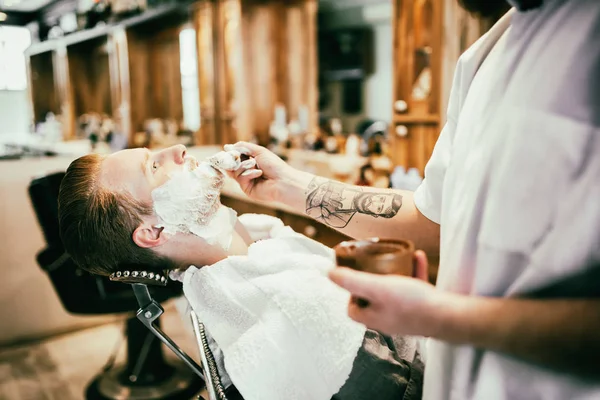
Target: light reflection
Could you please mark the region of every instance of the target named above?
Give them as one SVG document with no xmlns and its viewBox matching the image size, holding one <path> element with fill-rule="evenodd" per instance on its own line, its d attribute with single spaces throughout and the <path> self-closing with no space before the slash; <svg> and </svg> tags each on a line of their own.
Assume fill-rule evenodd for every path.
<svg viewBox="0 0 600 400">
<path fill-rule="evenodd" d="M 197 57 L 196 40 L 196 31 L 192 28 L 188 28 L 181 31 L 179 36 L 180 52 L 180 67 L 182 92 L 184 123 L 187 128 L 193 131 L 199 130 L 201 122 L 199 92 L 197 68 L 198 61 Z"/>
<path fill-rule="evenodd" d="M 0 26 L 0 90 L 25 90 L 27 86 L 26 60 L 24 52 L 31 45 L 31 35 L 28 29 L 22 27 L 4 26 Z"/>
</svg>

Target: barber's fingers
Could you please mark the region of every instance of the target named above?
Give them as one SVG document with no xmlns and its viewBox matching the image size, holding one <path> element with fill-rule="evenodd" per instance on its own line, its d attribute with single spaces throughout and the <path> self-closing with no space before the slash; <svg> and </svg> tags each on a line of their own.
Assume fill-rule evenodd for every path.
<svg viewBox="0 0 600 400">
<path fill-rule="evenodd" d="M 263 175 L 263 171 L 257 168 L 250 168 L 246 169 L 242 168 L 240 168 L 235 171 L 234 172 L 234 179 L 238 180 L 241 178 L 246 177 L 250 177 L 250 179 L 254 179 Z"/>
<path fill-rule="evenodd" d="M 342 267 L 338 267 L 329 272 L 329 278 L 339 286 L 347 290 L 356 297 L 365 299 L 371 302 L 379 298 L 379 295 L 384 284 L 385 276 L 378 275 L 357 271 Z"/>
<path fill-rule="evenodd" d="M 414 277 L 421 280 L 425 281 L 429 281 L 428 264 L 428 260 L 425 252 L 421 250 L 416 250 L 414 256 Z"/>
<path fill-rule="evenodd" d="M 238 177 L 243 178 L 249 180 L 255 179 L 260 177 L 263 173 L 263 171 L 258 169 L 250 169 L 243 172 Z"/>
<path fill-rule="evenodd" d="M 248 142 L 241 141 L 234 144 L 231 148 L 236 150 L 248 156 L 253 157 L 258 156 L 268 150 L 261 146 Z"/>
<path fill-rule="evenodd" d="M 237 168 L 236 168 L 235 172 L 242 173 L 247 170 L 253 168 L 257 165 L 256 161 L 253 157 L 249 159 L 241 162 Z"/>
<path fill-rule="evenodd" d="M 226 171 L 227 175 L 237 181 L 241 184 L 242 182 L 247 183 L 247 182 L 260 177 L 263 173 L 263 170 L 251 168 L 247 169 L 240 168 L 234 171 Z"/>
</svg>

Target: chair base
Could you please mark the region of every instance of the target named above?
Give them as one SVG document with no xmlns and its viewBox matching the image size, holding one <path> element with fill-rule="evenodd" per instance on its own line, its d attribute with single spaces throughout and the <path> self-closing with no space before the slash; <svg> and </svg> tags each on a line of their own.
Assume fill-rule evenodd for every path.
<svg viewBox="0 0 600 400">
<path fill-rule="evenodd" d="M 128 379 L 125 366 L 117 367 L 97 376 L 94 380 L 88 387 L 86 391 L 86 400 L 189 400 L 197 396 L 204 387 L 204 382 L 198 377 L 188 368 L 182 365 L 168 367 L 172 369 L 163 380 L 155 382 L 151 384 L 143 384 L 132 382 Z"/>
</svg>

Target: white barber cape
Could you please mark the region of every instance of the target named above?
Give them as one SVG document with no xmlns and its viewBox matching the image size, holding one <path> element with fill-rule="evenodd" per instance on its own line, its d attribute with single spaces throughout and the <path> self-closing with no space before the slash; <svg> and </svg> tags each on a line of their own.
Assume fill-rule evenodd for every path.
<svg viewBox="0 0 600 400">
<path fill-rule="evenodd" d="M 225 385 L 230 379 L 246 400 L 328 400 L 339 391 L 349 377 L 356 356 L 363 342 L 366 327 L 348 318 L 347 307 L 350 295 L 327 278 L 327 271 L 335 266 L 333 250 L 293 231 L 279 220 L 268 216 L 251 214 L 240 216 L 240 222 L 248 228 L 253 239 L 264 238 L 251 245 L 246 256 L 232 256 L 213 265 L 199 269 L 191 267 L 186 271 L 183 280 L 183 287 L 186 298 L 219 348 L 212 346 L 221 372 L 225 377 Z"/>
<path fill-rule="evenodd" d="M 558 285 L 557 296 L 587 296 L 584 292 L 569 293 L 568 280 L 591 275 L 600 262 L 600 0 L 545 0 L 542 7 L 528 12 L 511 11 L 461 57 L 456 70 L 447 121 L 425 171 L 425 180 L 415 193 L 415 205 L 428 218 L 441 224 L 441 259 L 437 285 L 439 289 L 470 295 L 514 297 L 530 294 Z M 430 341 L 427 350 L 424 396 L 425 400 L 600 400 L 600 385 L 544 370 L 494 352 Z"/>
</svg>

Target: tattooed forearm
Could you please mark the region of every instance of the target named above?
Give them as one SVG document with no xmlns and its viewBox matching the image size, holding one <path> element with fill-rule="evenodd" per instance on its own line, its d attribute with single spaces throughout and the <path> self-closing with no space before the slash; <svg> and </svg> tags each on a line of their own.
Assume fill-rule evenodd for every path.
<svg viewBox="0 0 600 400">
<path fill-rule="evenodd" d="M 315 177 L 310 183 L 306 192 L 306 214 L 317 220 L 335 228 L 345 228 L 356 213 L 365 214 L 376 217 L 392 218 L 397 214 L 402 205 L 402 196 L 396 193 L 376 192 L 365 192 L 360 187 L 348 185 L 318 177 Z"/>
</svg>

